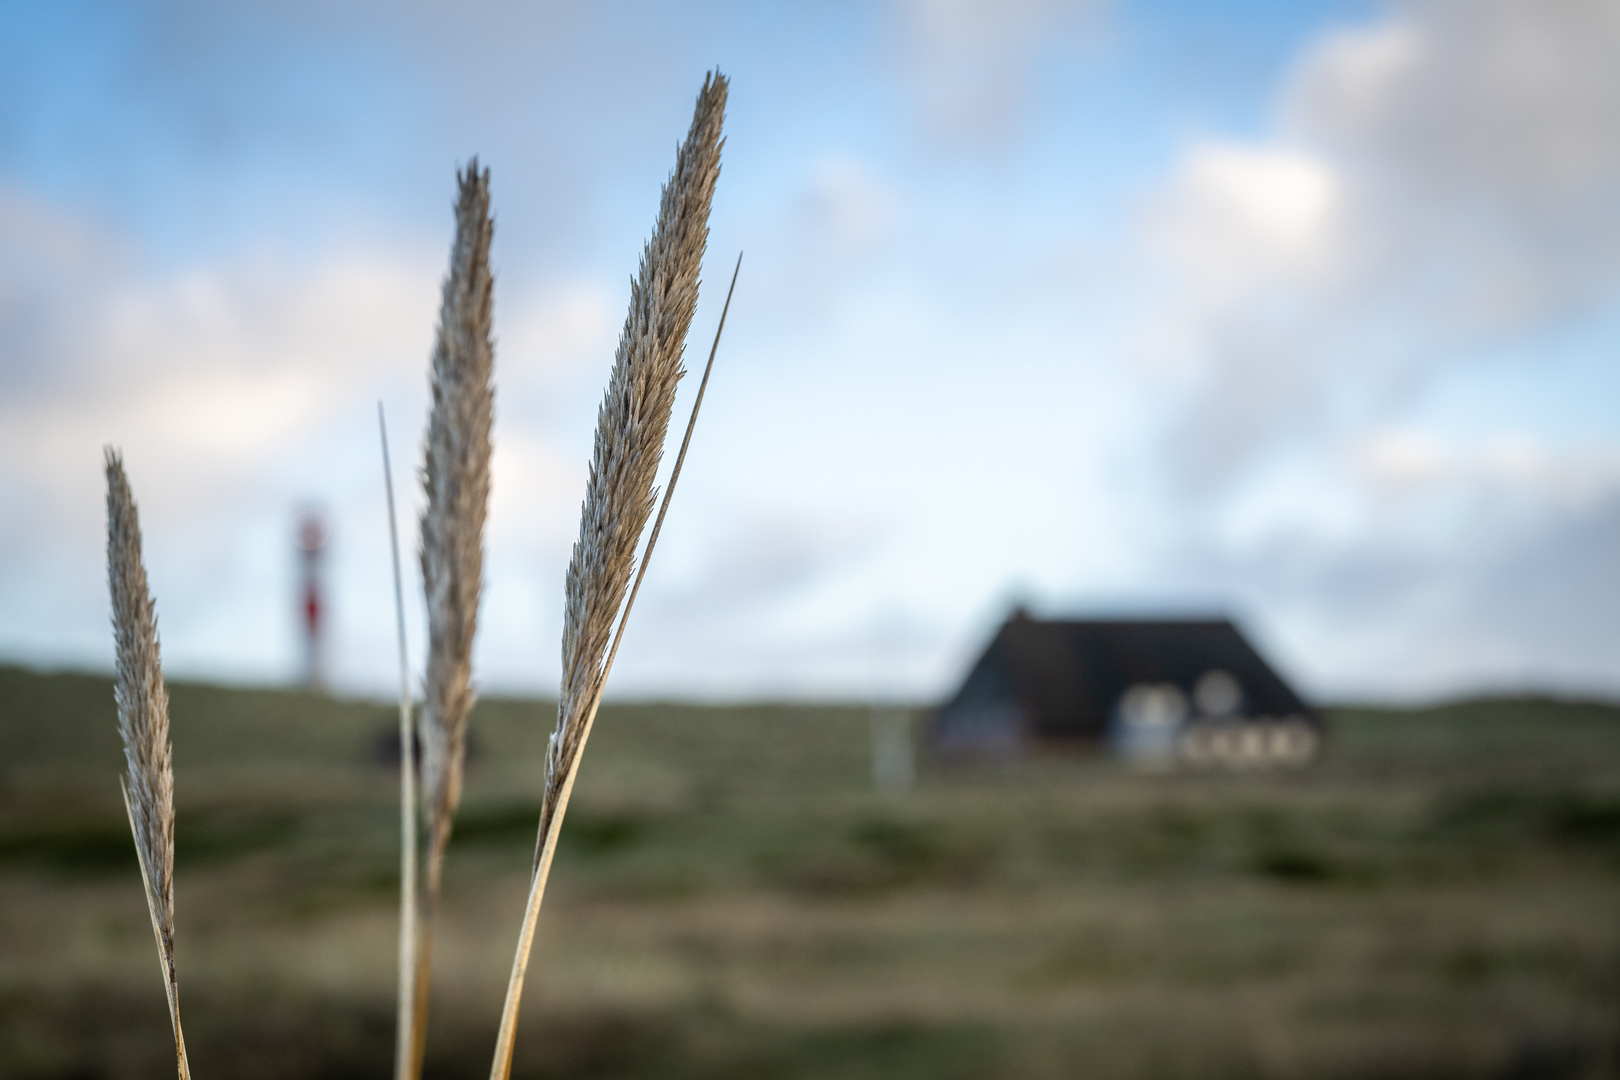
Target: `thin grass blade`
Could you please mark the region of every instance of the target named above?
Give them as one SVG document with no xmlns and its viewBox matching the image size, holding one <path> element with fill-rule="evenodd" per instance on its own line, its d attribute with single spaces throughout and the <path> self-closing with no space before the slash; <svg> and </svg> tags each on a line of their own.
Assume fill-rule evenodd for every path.
<svg viewBox="0 0 1620 1080">
<path fill-rule="evenodd" d="M 416 998 L 414 983 L 419 929 L 417 907 L 417 854 L 418 850 L 415 739 L 412 721 L 402 577 L 395 503 L 387 433 L 382 402 L 377 403 L 392 563 L 397 632 L 400 693 L 399 705 L 401 866 L 395 1080 L 409 1080 L 419 1020 L 414 1007 Z"/>
</svg>

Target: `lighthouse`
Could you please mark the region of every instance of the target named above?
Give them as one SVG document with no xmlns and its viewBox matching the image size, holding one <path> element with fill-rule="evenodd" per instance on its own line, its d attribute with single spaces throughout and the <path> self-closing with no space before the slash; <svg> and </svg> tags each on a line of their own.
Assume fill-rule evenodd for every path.
<svg viewBox="0 0 1620 1080">
<path fill-rule="evenodd" d="M 325 515 L 315 508 L 307 508 L 299 513 L 295 529 L 300 567 L 297 617 L 303 645 L 303 684 L 307 689 L 320 692 L 326 689 L 325 625 L 327 617 L 323 572 L 323 555 L 329 533 L 329 525 Z"/>
</svg>

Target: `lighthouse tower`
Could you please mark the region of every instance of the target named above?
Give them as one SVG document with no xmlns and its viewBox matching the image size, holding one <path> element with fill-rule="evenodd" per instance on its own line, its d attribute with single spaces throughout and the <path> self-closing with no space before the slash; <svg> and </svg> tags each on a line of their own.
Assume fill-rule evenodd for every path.
<svg viewBox="0 0 1620 1080">
<path fill-rule="evenodd" d="M 300 580 L 297 596 L 297 616 L 303 644 L 303 684 L 310 691 L 324 691 L 326 687 L 325 625 L 327 617 L 324 581 L 323 555 L 329 532 L 328 520 L 319 510 L 311 508 L 300 512 L 294 534 L 299 548 Z"/>
</svg>

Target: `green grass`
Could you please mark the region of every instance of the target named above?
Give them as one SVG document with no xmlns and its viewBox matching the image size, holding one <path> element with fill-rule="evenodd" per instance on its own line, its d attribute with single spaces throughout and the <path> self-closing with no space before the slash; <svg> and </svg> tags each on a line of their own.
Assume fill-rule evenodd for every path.
<svg viewBox="0 0 1620 1080">
<path fill-rule="evenodd" d="M 913 794 L 888 798 L 870 790 L 866 711 L 847 707 L 607 706 L 587 753 L 540 926 L 514 1075 L 537 1077 L 965 1077 L 1587 1078 L 1620 1076 L 1620 708 L 1522 699 L 1417 710 L 1333 709 L 1327 758 L 1298 775 L 1137 774 L 1103 759 L 1047 755 L 986 769 L 926 767 Z M 172 687 L 176 773 L 178 954 L 189 1047 L 199 1077 L 387 1076 L 391 1059 L 397 788 L 377 749 L 397 720 L 386 705 L 180 684 Z M 162 991 L 116 782 L 121 765 L 108 679 L 0 669 L 0 1076 L 30 1078 L 165 1076 L 172 1070 Z M 481 1075 L 487 1063 L 535 838 L 549 704 L 492 699 L 473 716 L 475 751 L 448 870 L 428 1065 L 432 1077 Z"/>
</svg>

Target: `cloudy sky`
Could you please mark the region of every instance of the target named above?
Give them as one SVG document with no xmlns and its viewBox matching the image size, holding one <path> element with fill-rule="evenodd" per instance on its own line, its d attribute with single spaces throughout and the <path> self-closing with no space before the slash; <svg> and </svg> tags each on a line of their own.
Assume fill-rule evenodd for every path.
<svg viewBox="0 0 1620 1080">
<path fill-rule="evenodd" d="M 168 669 L 181 676 L 278 683 L 297 673 L 292 522 L 301 505 L 331 515 L 332 671 L 341 690 L 383 694 L 394 677 L 388 546 L 374 410 L 385 404 L 407 505 L 426 407 L 426 363 L 450 234 L 454 170 L 474 154 L 491 169 L 496 213 L 497 449 L 477 678 L 486 690 L 547 692 L 557 680 L 563 569 L 575 530 L 594 418 L 636 261 L 705 69 L 734 79 L 708 265 L 689 360 L 702 360 L 736 253 L 747 258 L 687 470 L 614 678 L 620 694 L 927 698 L 945 691 L 1014 602 L 1047 614 L 1232 613 L 1285 672 L 1318 698 L 1408 700 L 1497 688 L 1620 694 L 1620 65 L 1620 8 L 1608 0 L 908 0 L 794 3 L 247 2 L 24 3 L 0 7 L 0 659 L 48 667 L 109 668 L 100 448 L 121 445 L 139 502 Z"/>
</svg>

